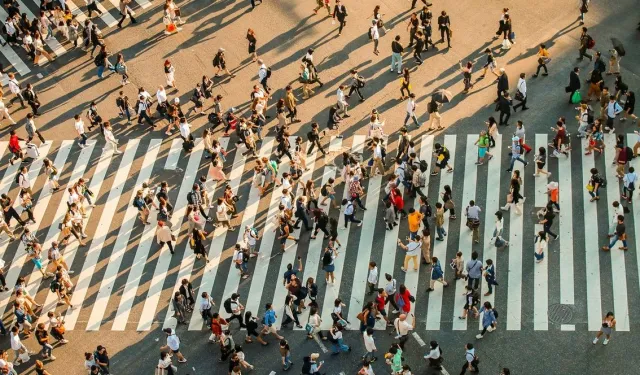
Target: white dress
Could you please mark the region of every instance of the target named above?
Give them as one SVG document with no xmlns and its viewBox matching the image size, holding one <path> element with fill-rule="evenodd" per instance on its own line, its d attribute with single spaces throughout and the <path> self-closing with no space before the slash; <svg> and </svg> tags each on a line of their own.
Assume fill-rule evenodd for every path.
<svg viewBox="0 0 640 375">
<path fill-rule="evenodd" d="M 167 73 L 165 73 L 168 87 L 169 86 L 173 86 L 175 79 L 174 74 L 175 76 L 175 68 L 172 66 L 170 66 Z"/>
</svg>

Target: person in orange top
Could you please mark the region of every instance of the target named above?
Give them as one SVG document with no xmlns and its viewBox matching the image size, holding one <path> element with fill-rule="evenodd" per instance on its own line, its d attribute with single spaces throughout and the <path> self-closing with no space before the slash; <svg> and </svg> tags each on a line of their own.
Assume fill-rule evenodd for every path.
<svg viewBox="0 0 640 375">
<path fill-rule="evenodd" d="M 420 228 L 420 224 L 422 219 L 424 215 L 413 208 L 410 208 L 407 218 L 409 229 L 409 238 L 414 240 L 417 235 Z"/>
<path fill-rule="evenodd" d="M 550 182 L 547 186 L 547 192 L 549 196 L 550 200 L 550 201 L 555 208 L 558 212 L 560 211 L 559 200 L 559 186 L 557 182 Z"/>
<path fill-rule="evenodd" d="M 545 69 L 544 70 L 543 76 L 548 76 L 548 71 L 546 65 L 547 63 L 551 61 L 551 59 L 548 51 L 545 44 L 540 44 L 538 54 L 537 52 L 538 60 L 538 66 L 536 72 L 533 76 L 534 78 L 538 76 L 541 69 Z"/>
</svg>

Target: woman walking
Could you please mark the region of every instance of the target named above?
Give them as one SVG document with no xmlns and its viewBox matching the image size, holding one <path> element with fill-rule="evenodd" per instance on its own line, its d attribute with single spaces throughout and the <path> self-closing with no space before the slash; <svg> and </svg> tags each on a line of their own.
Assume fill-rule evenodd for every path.
<svg viewBox="0 0 640 375">
<path fill-rule="evenodd" d="M 45 172 L 48 177 L 50 190 L 51 192 L 55 192 L 59 190 L 58 175 L 58 170 L 53 164 L 51 160 L 47 158 L 43 159 L 43 164 L 45 167 Z"/>
<path fill-rule="evenodd" d="M 402 75 L 400 83 L 401 83 L 401 89 L 400 87 L 401 94 L 401 98 L 398 100 L 402 101 L 407 98 L 411 94 L 410 73 L 409 69 L 407 68 L 403 68 Z M 405 97 L 404 91 L 406 90 L 407 91 L 407 95 Z"/>
<path fill-rule="evenodd" d="M 485 156 L 489 156 L 487 161 L 492 159 L 494 157 L 488 151 L 490 141 L 486 131 L 481 131 L 478 139 L 475 143 L 478 147 L 478 158 L 475 164 L 478 165 L 483 165 L 485 160 Z"/>
<path fill-rule="evenodd" d="M 603 341 L 603 345 L 607 345 L 610 341 L 612 332 L 616 325 L 616 320 L 613 312 L 607 312 L 606 316 L 603 319 L 602 325 L 599 331 L 596 336 L 592 342 L 594 345 L 598 343 L 600 337 L 604 334 L 605 338 Z"/>
<path fill-rule="evenodd" d="M 549 178 L 551 177 L 551 173 L 547 171 L 543 170 L 546 164 L 547 157 L 546 156 L 546 149 L 545 147 L 541 147 L 538 149 L 538 153 L 539 154 L 535 155 L 535 161 L 537 169 L 536 171 L 537 172 L 532 175 L 537 178 L 540 174 L 544 174 Z"/>
<path fill-rule="evenodd" d="M 547 235 L 545 231 L 540 231 L 536 237 L 534 242 L 536 247 L 535 250 L 534 255 L 536 263 L 541 263 L 544 259 L 544 251 L 547 246 Z"/>
<path fill-rule="evenodd" d="M 193 228 L 191 235 L 190 241 L 190 245 L 192 248 L 197 259 L 204 257 L 204 260 L 208 263 L 209 261 L 206 249 L 204 245 L 205 236 L 204 232 L 197 228 Z"/>
<path fill-rule="evenodd" d="M 550 56 L 545 44 L 540 44 L 539 49 L 537 54 L 538 58 L 537 63 L 538 61 L 538 65 L 536 71 L 536 72 L 533 76 L 533 78 L 539 77 L 538 76 L 541 69 L 545 69 L 544 70 L 543 76 L 548 76 L 548 72 L 546 64 L 550 62 L 551 60 Z"/>
<path fill-rule="evenodd" d="M 467 94 L 469 90 L 473 88 L 474 85 L 471 83 L 472 73 L 473 64 L 470 60 L 463 66 L 460 60 L 459 62 L 459 67 L 463 74 L 463 77 L 464 89 L 462 92 L 463 94 Z"/>
<path fill-rule="evenodd" d="M 326 248 L 322 258 L 322 267 L 325 272 L 325 283 L 335 283 L 335 278 L 334 274 L 335 268 L 334 262 L 338 255 L 338 251 L 333 246 L 332 240 L 330 241 Z"/>
<path fill-rule="evenodd" d="M 127 79 L 129 78 L 128 74 L 128 70 L 122 53 L 118 53 L 117 57 L 117 61 L 113 70 L 117 73 L 122 75 L 122 79 L 121 81 L 122 87 L 131 82 Z"/>
<path fill-rule="evenodd" d="M 164 71 L 166 79 L 166 87 L 175 89 L 176 91 L 178 90 L 175 83 L 175 69 L 171 63 L 168 59 L 164 62 Z"/>
<path fill-rule="evenodd" d="M 257 61 L 258 58 L 256 50 L 256 46 L 257 40 L 255 35 L 255 31 L 253 29 L 249 28 L 247 32 L 246 38 L 249 42 L 248 47 L 248 52 L 254 62 Z"/>
<path fill-rule="evenodd" d="M 495 223 L 495 228 L 490 242 L 493 242 L 496 248 L 500 249 L 506 246 L 509 246 L 509 243 L 502 237 L 503 229 L 503 215 L 501 211 L 497 211 L 495 214 L 496 218 Z"/>
<path fill-rule="evenodd" d="M 500 207 L 504 211 L 509 211 L 510 207 L 513 206 L 517 214 L 519 215 L 523 214 L 518 205 L 520 199 L 525 198 L 520 195 L 520 190 L 521 182 L 520 184 L 521 179 L 519 177 L 519 170 L 515 170 L 510 183 L 510 190 L 508 195 L 507 193 L 507 202 L 504 207 Z"/>
<path fill-rule="evenodd" d="M 483 329 L 480 334 L 476 335 L 476 339 L 482 339 L 484 335 L 487 331 L 492 333 L 497 327 L 497 322 L 496 318 L 495 313 L 490 302 L 486 301 L 483 306 L 479 311 L 479 313 L 483 313 L 482 323 Z"/>
<path fill-rule="evenodd" d="M 441 194 L 444 206 L 444 212 L 446 212 L 450 209 L 450 213 L 449 217 L 452 221 L 456 219 L 455 211 L 455 207 L 454 203 L 452 199 L 452 191 L 450 186 L 445 184 L 444 188 L 444 192 L 440 193 Z"/>
<path fill-rule="evenodd" d="M 489 148 L 494 148 L 496 145 L 495 139 L 500 135 L 498 130 L 498 126 L 497 122 L 493 116 L 492 116 L 487 119 L 489 120 L 484 123 L 487 125 L 487 132 L 489 136 Z"/>
</svg>

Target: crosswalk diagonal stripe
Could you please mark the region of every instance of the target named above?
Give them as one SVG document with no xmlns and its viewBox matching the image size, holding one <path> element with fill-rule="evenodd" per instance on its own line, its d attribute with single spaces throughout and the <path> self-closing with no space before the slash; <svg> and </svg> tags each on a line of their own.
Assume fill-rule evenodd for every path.
<svg viewBox="0 0 640 375">
<path fill-rule="evenodd" d="M 145 182 L 151 178 L 153 167 L 160 149 L 161 140 L 155 139 L 150 142 L 144 157 L 142 165 L 137 177 L 135 186 L 127 202 L 125 214 L 121 225 L 104 274 L 100 286 L 96 299 L 92 305 L 92 310 L 87 325 L 87 331 L 95 331 L 99 330 L 111 295 L 113 286 L 117 276 L 135 223 L 138 219 L 138 210 L 131 203 L 135 197 L 138 189 Z M 148 226 L 144 231 L 154 232 L 154 227 Z"/>
<path fill-rule="evenodd" d="M 77 321 L 89 287 L 102 249 L 107 236 L 115 214 L 118 207 L 118 203 L 129 175 L 129 171 L 132 166 L 137 149 L 139 145 L 139 140 L 129 140 L 126 146 L 125 152 L 120 156 L 121 158 L 117 171 L 102 213 L 89 247 L 89 249 L 85 257 L 82 269 L 77 279 L 71 298 L 71 305 L 75 308 L 69 308 L 65 316 L 65 325 L 70 330 L 74 328 Z M 111 158 L 111 151 L 104 151 L 105 155 L 103 157 Z"/>
<path fill-rule="evenodd" d="M 59 236 L 60 231 L 58 226 L 63 220 L 68 209 L 67 202 L 69 194 L 67 189 L 64 189 L 61 200 L 45 240 L 44 245 L 49 246 L 51 242 Z M 90 142 L 86 147 L 81 150 L 69 179 L 69 184 L 73 184 L 84 175 L 90 160 L 93 150 L 95 146 L 95 142 Z M 90 181 L 89 189 L 98 197 L 108 167 L 110 159 L 104 158 L 99 161 L 99 163 Z M 47 289 L 45 301 L 43 305 L 42 312 L 38 321 L 43 323 L 47 321 L 47 312 L 56 310 L 57 300 L 57 294 Z M 68 266 L 72 266 L 78 246 L 78 241 L 73 241 L 64 247 L 63 251 L 63 255 Z M 86 223 L 94 210 L 90 210 L 87 214 L 88 216 L 85 221 Z"/>
<path fill-rule="evenodd" d="M 138 331 L 148 331 L 153 323 L 158 305 L 172 257 L 167 247 L 164 247 L 158 255 L 158 259 L 153 276 L 147 294 L 137 328 Z M 192 189 L 192 185 L 196 180 L 196 175 L 198 171 L 202 157 L 204 148 L 204 143 L 201 139 L 197 139 L 195 148 L 191 152 L 187 166 L 180 187 L 174 207 L 173 217 L 175 221 L 172 228 L 173 234 L 177 239 L 184 219 L 186 215 L 187 205 L 187 193 Z M 191 251 L 188 246 L 188 239 L 184 239 L 184 253 Z"/>
<path fill-rule="evenodd" d="M 544 251 L 545 257 L 541 263 L 535 263 L 535 258 L 532 260 L 531 252 L 524 255 L 527 263 L 534 262 L 534 275 L 533 279 L 534 285 L 534 311 L 533 309 L 534 330 L 548 330 L 548 299 L 549 295 L 548 284 L 548 264 L 552 261 L 547 245 Z M 549 200 L 547 194 L 547 175 L 541 175 L 534 178 L 535 182 L 535 204 L 536 210 L 545 206 Z M 547 145 L 547 134 L 536 134 L 535 139 L 535 146 L 536 150 Z M 535 234 L 543 229 L 542 225 L 535 224 Z M 560 160 L 569 158 L 562 157 L 556 159 Z M 537 251 L 536 247 L 533 251 Z"/>
</svg>

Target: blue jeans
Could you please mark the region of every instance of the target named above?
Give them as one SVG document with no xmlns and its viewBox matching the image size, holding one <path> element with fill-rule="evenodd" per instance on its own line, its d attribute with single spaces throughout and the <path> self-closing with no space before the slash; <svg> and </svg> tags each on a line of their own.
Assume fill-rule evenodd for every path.
<svg viewBox="0 0 640 375">
<path fill-rule="evenodd" d="M 105 68 L 105 66 L 103 65 L 101 65 L 97 67 L 97 74 L 98 78 L 102 78 Z"/>
<path fill-rule="evenodd" d="M 592 196 L 590 197 L 596 198 L 594 197 L 599 197 L 599 189 L 595 189 L 595 190 L 591 192 L 590 190 L 589 194 Z"/>
<path fill-rule="evenodd" d="M 406 125 L 410 118 L 411 119 L 412 119 L 414 123 L 417 127 L 420 127 L 421 125 L 418 121 L 416 116 L 414 112 L 414 114 L 410 114 L 407 112 L 403 125 L 406 126 Z"/>
<path fill-rule="evenodd" d="M 401 72 L 402 70 L 402 57 L 401 53 L 398 53 L 392 52 L 391 61 L 391 71 L 393 71 L 397 63 L 397 72 Z"/>
<path fill-rule="evenodd" d="M 609 248 L 612 248 L 618 240 L 619 238 L 617 234 L 614 234 L 609 245 Z M 627 247 L 627 241 L 625 240 L 621 240 L 623 244 L 624 247 Z"/>
<path fill-rule="evenodd" d="M 436 229 L 437 234 L 438 236 L 437 238 L 443 239 L 442 238 L 447 235 L 445 230 L 444 227 L 437 226 Z"/>
<path fill-rule="evenodd" d="M 80 139 L 80 144 L 84 146 L 86 145 L 87 138 L 89 138 L 85 135 L 87 134 L 82 133 L 84 134 L 80 134 L 81 140 Z"/>
<path fill-rule="evenodd" d="M 43 355 L 47 356 L 51 356 L 52 355 L 52 351 L 53 347 L 49 344 L 47 343 L 43 343 L 45 344 L 41 344 L 43 349 L 42 350 Z"/>
<path fill-rule="evenodd" d="M 516 160 L 517 160 L 526 165 L 528 163 L 520 157 L 520 155 L 517 156 L 512 156 L 510 164 L 509 170 L 512 170 L 514 166 Z"/>
<path fill-rule="evenodd" d="M 337 339 L 337 342 L 333 344 L 333 349 L 335 350 L 332 352 L 336 354 L 340 352 L 340 351 L 347 352 L 350 350 L 349 346 L 345 345 L 343 341 L 343 339 Z"/>
<path fill-rule="evenodd" d="M 345 222 L 345 228 L 347 228 L 347 224 L 350 222 L 356 223 L 357 224 L 361 223 L 361 221 L 356 219 L 355 216 L 355 214 L 351 214 L 351 215 L 344 214 Z"/>
<path fill-rule="evenodd" d="M 362 356 L 363 360 L 366 360 L 371 361 L 375 356 L 375 352 L 367 352 Z"/>
<path fill-rule="evenodd" d="M 413 240 L 414 240 L 418 233 L 417 231 L 415 232 L 410 232 L 409 235 L 410 239 Z"/>
<path fill-rule="evenodd" d="M 287 355 L 284 357 L 283 370 L 285 370 L 285 371 L 289 369 L 292 363 L 290 355 Z"/>
<path fill-rule="evenodd" d="M 90 205 L 94 204 L 93 203 L 91 197 L 88 192 L 87 190 L 83 195 L 89 204 Z"/>
</svg>

